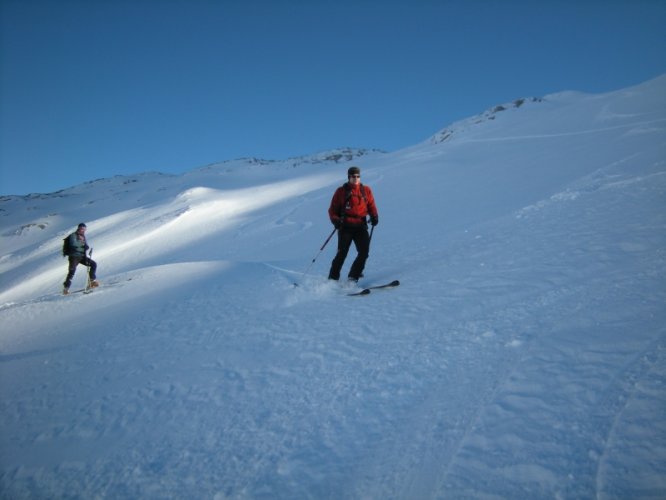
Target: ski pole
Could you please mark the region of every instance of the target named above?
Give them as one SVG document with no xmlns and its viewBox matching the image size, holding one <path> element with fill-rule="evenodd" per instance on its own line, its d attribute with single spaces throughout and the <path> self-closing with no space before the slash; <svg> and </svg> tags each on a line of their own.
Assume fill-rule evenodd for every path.
<svg viewBox="0 0 666 500">
<path fill-rule="evenodd" d="M 319 251 L 312 260 L 311 262 L 305 271 L 304 270 L 303 277 L 305 277 L 306 276 L 317 259 L 331 239 L 337 230 L 337 227 L 333 229 L 333 230 L 327 238 L 321 247 Z M 294 282 L 294 286 L 298 286 L 298 283 Z"/>
<path fill-rule="evenodd" d="M 320 249 L 320 252 L 323 251 L 326 246 L 330 240 L 337 230 L 337 227 L 335 227 L 326 240 Z M 313 263 L 316 258 L 317 258 L 319 254 L 313 259 Z"/>
<path fill-rule="evenodd" d="M 368 244 L 368 256 L 369 258 L 370 245 L 372 238 L 375 226 L 371 226 L 371 230 L 369 235 Z"/>
<path fill-rule="evenodd" d="M 92 288 L 91 285 L 90 273 L 90 269 L 88 269 L 87 283 L 86 287 L 85 292 L 87 292 Z M 91 259 L 93 252 L 93 248 L 91 248 L 88 255 L 88 259 Z"/>
</svg>

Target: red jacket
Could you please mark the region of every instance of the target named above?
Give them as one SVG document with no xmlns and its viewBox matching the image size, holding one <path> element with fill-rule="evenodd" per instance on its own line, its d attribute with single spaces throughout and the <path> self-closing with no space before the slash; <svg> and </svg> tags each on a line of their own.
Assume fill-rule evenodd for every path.
<svg viewBox="0 0 666 500">
<path fill-rule="evenodd" d="M 365 223 L 365 216 L 378 217 L 378 213 L 372 191 L 369 186 L 364 185 L 365 200 L 361 193 L 361 185 L 351 185 L 346 183 L 335 190 L 328 212 L 331 222 L 335 224 L 344 215 L 344 223 L 352 225 Z"/>
</svg>

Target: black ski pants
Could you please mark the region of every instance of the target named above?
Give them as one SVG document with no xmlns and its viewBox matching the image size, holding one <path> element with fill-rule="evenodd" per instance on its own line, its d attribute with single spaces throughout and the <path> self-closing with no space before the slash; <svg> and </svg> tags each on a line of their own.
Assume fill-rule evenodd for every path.
<svg viewBox="0 0 666 500">
<path fill-rule="evenodd" d="M 97 265 L 95 261 L 86 256 L 69 256 L 69 262 L 68 273 L 64 285 L 65 288 L 70 288 L 72 280 L 76 271 L 77 266 L 80 264 L 89 267 L 89 276 L 90 280 L 96 280 L 96 273 Z"/>
<path fill-rule="evenodd" d="M 358 280 L 362 275 L 369 252 L 370 239 L 367 226 L 365 224 L 354 226 L 344 226 L 338 230 L 338 247 L 336 255 L 332 262 L 329 274 L 329 279 L 339 280 L 340 272 L 353 241 L 357 251 L 357 256 L 350 269 L 348 275 L 350 279 Z"/>
</svg>

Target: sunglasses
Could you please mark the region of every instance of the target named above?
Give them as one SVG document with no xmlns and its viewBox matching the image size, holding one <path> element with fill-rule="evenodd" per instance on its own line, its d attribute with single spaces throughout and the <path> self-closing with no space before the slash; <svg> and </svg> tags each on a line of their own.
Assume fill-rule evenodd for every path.
<svg viewBox="0 0 666 500">
<path fill-rule="evenodd" d="M 360 178 L 360 175 L 349 175 L 350 178 Z"/>
</svg>

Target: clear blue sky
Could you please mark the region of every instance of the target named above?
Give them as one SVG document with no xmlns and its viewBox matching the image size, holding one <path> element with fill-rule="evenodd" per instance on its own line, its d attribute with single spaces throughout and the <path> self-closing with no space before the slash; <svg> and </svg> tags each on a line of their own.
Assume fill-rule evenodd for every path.
<svg viewBox="0 0 666 500">
<path fill-rule="evenodd" d="M 666 0 L 459 0 L 329 0 L 1 0 L 0 195 L 50 192 L 97 178 L 148 171 L 179 173 L 215 162 L 243 157 L 283 159 L 346 146 L 396 150 L 418 143 L 453 122 L 512 99 L 569 90 L 599 93 L 634 85 L 666 73 Z"/>
</svg>

